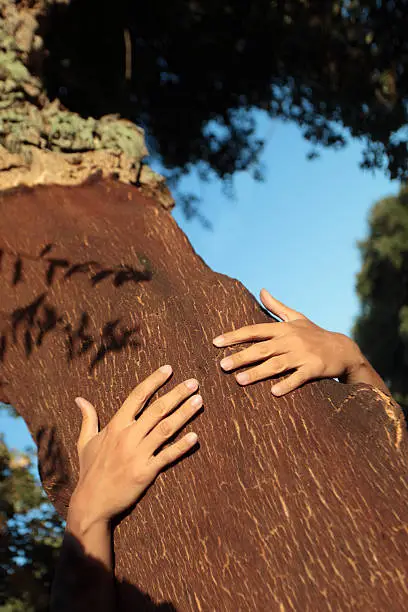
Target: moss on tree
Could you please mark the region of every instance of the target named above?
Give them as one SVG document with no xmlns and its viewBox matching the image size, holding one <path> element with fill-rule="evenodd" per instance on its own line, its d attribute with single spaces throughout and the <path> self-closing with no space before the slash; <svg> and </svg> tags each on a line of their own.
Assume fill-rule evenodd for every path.
<svg viewBox="0 0 408 612">
<path fill-rule="evenodd" d="M 100 118 L 84 117 L 65 108 L 58 99 L 50 100 L 44 87 L 42 79 L 42 68 L 46 53 L 40 32 L 46 22 L 49 6 L 53 4 L 67 4 L 67 0 L 43 0 L 31 4 L 10 0 L 0 0 L 0 188 L 6 188 L 21 184 L 33 185 L 43 183 L 75 184 L 83 181 L 96 172 L 106 175 L 114 175 L 124 182 L 144 185 L 148 191 L 155 192 L 165 205 L 172 205 L 172 199 L 165 187 L 162 177 L 143 168 L 143 161 L 148 153 L 145 143 L 143 130 L 132 122 L 117 115 L 105 115 Z"/>
</svg>

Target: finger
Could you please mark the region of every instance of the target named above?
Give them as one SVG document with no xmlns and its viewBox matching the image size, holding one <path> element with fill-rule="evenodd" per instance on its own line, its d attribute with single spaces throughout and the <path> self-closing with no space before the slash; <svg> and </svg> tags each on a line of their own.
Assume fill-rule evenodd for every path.
<svg viewBox="0 0 408 612">
<path fill-rule="evenodd" d="M 171 391 L 160 398 L 156 401 L 140 416 L 138 420 L 134 422 L 134 427 L 140 440 L 147 435 L 163 418 L 195 392 L 198 388 L 198 381 L 194 379 L 190 379 L 178 385 Z"/>
<path fill-rule="evenodd" d="M 299 387 L 312 378 L 303 367 L 289 376 L 272 387 L 272 393 L 277 396 L 281 396 L 286 394 L 289 392 L 294 390 Z"/>
<path fill-rule="evenodd" d="M 277 316 L 286 322 L 295 320 L 300 319 L 305 319 L 304 315 L 290 308 L 284 304 L 273 297 L 266 289 L 262 289 L 260 294 L 261 300 L 264 306 L 273 314 Z"/>
<path fill-rule="evenodd" d="M 156 456 L 152 457 L 152 462 L 157 470 L 157 472 L 174 462 L 188 452 L 197 442 L 198 438 L 197 434 L 193 432 L 189 432 L 178 441 L 164 449 Z"/>
<path fill-rule="evenodd" d="M 132 421 L 137 414 L 141 411 L 148 400 L 168 379 L 172 372 L 172 369 L 170 365 L 165 365 L 157 370 L 147 378 L 132 391 L 114 418 L 122 421 L 127 424 Z"/>
<path fill-rule="evenodd" d="M 80 433 L 77 444 L 79 454 L 85 446 L 98 432 L 98 419 L 96 411 L 93 405 L 85 399 L 81 397 L 75 398 L 75 402 L 80 409 L 82 414 L 82 421 Z"/>
<path fill-rule="evenodd" d="M 282 373 L 293 367 L 288 365 L 286 356 L 277 356 L 270 359 L 259 365 L 244 372 L 241 372 L 235 376 L 237 381 L 240 385 L 247 385 L 257 381 L 265 379 Z"/>
<path fill-rule="evenodd" d="M 279 338 L 275 340 L 270 340 L 257 343 L 250 347 L 227 357 L 221 360 L 220 364 L 222 369 L 226 371 L 230 371 L 251 363 L 264 360 L 274 355 L 277 355 L 286 352 L 282 342 Z"/>
<path fill-rule="evenodd" d="M 259 324 L 242 327 L 242 328 L 229 332 L 217 337 L 213 340 L 213 344 L 218 347 L 224 347 L 249 341 L 270 339 L 275 335 L 279 327 L 282 328 L 282 323 L 267 323 L 263 324 Z"/>
<path fill-rule="evenodd" d="M 170 416 L 160 421 L 156 426 L 146 437 L 139 447 L 150 456 L 180 429 L 183 425 L 187 423 L 202 406 L 202 397 L 199 395 L 195 395 L 183 404 Z"/>
</svg>

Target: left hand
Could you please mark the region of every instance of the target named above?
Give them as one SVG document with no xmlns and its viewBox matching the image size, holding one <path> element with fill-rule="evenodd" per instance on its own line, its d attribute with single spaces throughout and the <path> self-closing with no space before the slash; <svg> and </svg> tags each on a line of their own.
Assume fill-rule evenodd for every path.
<svg viewBox="0 0 408 612">
<path fill-rule="evenodd" d="M 135 388 L 104 429 L 99 432 L 97 413 L 92 404 L 83 398 L 76 400 L 84 416 L 78 444 L 80 470 L 79 481 L 71 499 L 70 514 L 81 517 L 81 527 L 84 532 L 94 524 L 108 523 L 115 516 L 136 502 L 145 490 L 155 479 L 161 470 L 186 454 L 197 443 L 197 434 L 190 432 L 157 453 L 156 452 L 197 413 L 202 404 L 202 396 L 194 394 L 198 388 L 198 381 L 194 379 L 187 380 L 154 402 L 143 411 L 146 402 L 168 379 L 172 371 L 171 366 L 162 366 Z"/>
<path fill-rule="evenodd" d="M 261 301 L 265 307 L 283 321 L 248 326 L 224 334 L 214 339 L 213 343 L 219 348 L 250 341 L 259 341 L 252 346 L 225 358 L 221 362 L 221 367 L 228 372 L 256 362 L 262 362 L 256 366 L 236 375 L 237 382 L 243 386 L 260 380 L 292 371 L 290 375 L 273 386 L 271 391 L 278 396 L 286 394 L 312 379 L 342 377 L 347 376 L 355 367 L 360 366 L 363 358 L 357 345 L 345 335 L 324 330 L 316 325 L 302 314 L 286 306 L 271 296 L 264 288 L 261 292 Z"/>
</svg>

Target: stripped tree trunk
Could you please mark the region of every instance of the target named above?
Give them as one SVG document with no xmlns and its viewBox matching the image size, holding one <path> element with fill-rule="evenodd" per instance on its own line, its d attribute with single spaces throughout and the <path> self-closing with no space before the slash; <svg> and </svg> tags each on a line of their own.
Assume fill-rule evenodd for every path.
<svg viewBox="0 0 408 612">
<path fill-rule="evenodd" d="M 267 316 L 240 283 L 211 271 L 197 256 L 165 207 L 171 200 L 160 179 L 141 166 L 145 150 L 141 131 L 129 124 L 125 142 L 135 148 L 125 149 L 121 120 L 93 120 L 89 153 L 77 152 L 77 138 L 84 136 L 84 120 L 48 101 L 39 83 L 14 67 L 23 63 L 34 43 L 36 11 L 48 2 L 36 2 L 35 9 L 18 11 L 14 2 L 0 1 L 3 16 L 0 33 L 8 32 L 7 52 L 3 35 L 1 64 L 10 81 L 6 93 L 15 92 L 0 112 L 2 168 L 0 182 L 3 188 L 25 183 L 33 186 L 4 191 L 0 196 L 0 322 L 0 400 L 11 403 L 25 419 L 38 446 L 41 477 L 51 499 L 63 516 L 78 474 L 76 445 L 80 418 L 72 399 L 80 393 L 97 406 L 102 426 L 106 424 L 132 388 L 157 366 L 168 362 L 174 367 L 174 382 L 193 376 L 200 380 L 206 410 L 194 423 L 202 447 L 163 475 L 115 530 L 116 574 L 121 586 L 122 609 L 152 609 L 166 601 L 164 609 L 199 610 L 405 610 L 408 534 L 407 435 L 401 410 L 387 396 L 364 385 L 347 386 L 333 381 L 314 382 L 283 398 L 272 397 L 270 380 L 244 389 L 219 369 L 218 360 L 229 351 L 215 349 L 210 340 L 224 329 L 267 320 Z M 104 176 L 115 173 L 119 180 L 95 179 L 74 187 L 99 169 Z M 38 111 L 29 143 L 25 137 L 27 116 Z M 73 121 L 75 125 L 72 138 L 62 128 Z M 109 139 L 102 131 L 109 124 Z M 37 186 L 43 182 L 61 185 Z"/>
<path fill-rule="evenodd" d="M 0 288 L 2 297 L 2 346 L 1 399 L 12 403 L 25 419 L 38 446 L 41 474 L 46 490 L 61 513 L 65 514 L 77 473 L 76 443 L 80 417 L 72 399 L 80 393 L 94 402 L 104 426 L 134 385 L 160 364 L 172 363 L 175 382 L 194 375 L 200 380 L 206 410 L 194 423 L 202 448 L 161 477 L 115 532 L 116 570 L 119 581 L 134 585 L 158 602 L 171 602 L 177 610 L 381 610 L 391 605 L 393 610 L 405 609 L 408 536 L 407 438 L 401 411 L 388 397 L 363 385 L 349 386 L 331 381 L 310 384 L 282 399 L 272 397 L 270 380 L 242 390 L 217 364 L 224 351 L 213 348 L 211 339 L 225 328 L 267 320 L 257 303 L 239 283 L 211 271 L 193 251 L 167 210 L 141 195 L 138 189 L 105 180 L 78 187 L 39 187 L 6 193 L 0 197 L 1 239 L 3 254 Z M 124 609 L 132 609 L 127 588 Z"/>
</svg>

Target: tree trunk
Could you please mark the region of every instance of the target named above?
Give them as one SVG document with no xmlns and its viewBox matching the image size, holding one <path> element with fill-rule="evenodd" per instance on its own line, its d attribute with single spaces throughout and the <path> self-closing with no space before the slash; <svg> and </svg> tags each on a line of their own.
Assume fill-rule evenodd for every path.
<svg viewBox="0 0 408 612">
<path fill-rule="evenodd" d="M 351 387 L 331 381 L 310 384 L 282 399 L 272 397 L 270 380 L 243 390 L 217 365 L 224 352 L 213 347 L 210 339 L 227 327 L 265 321 L 267 317 L 240 283 L 211 271 L 193 251 L 167 210 L 141 195 L 138 189 L 110 181 L 97 181 L 80 187 L 39 187 L 6 193 L 0 197 L 3 257 L 0 284 L 2 299 L 2 346 L 1 399 L 12 403 L 25 419 L 38 446 L 41 474 L 46 490 L 61 513 L 65 513 L 77 473 L 76 443 L 80 418 L 72 399 L 79 393 L 95 402 L 103 427 L 136 383 L 162 363 L 172 363 L 175 382 L 194 375 L 200 380 L 206 410 L 193 424 L 202 445 L 197 452 L 163 475 L 115 531 L 116 571 L 125 592 L 123 609 L 133 609 L 136 585 L 142 608 L 149 609 L 147 594 L 156 602 L 169 602 L 178 610 L 285 610 L 348 609 L 356 610 L 405 609 L 406 596 L 408 500 L 407 480 L 407 436 L 401 411 L 388 397 L 363 385 Z"/>
<path fill-rule="evenodd" d="M 401 410 L 385 395 L 364 385 L 348 386 L 331 381 L 315 382 L 281 399 L 272 396 L 270 380 L 243 390 L 218 367 L 224 351 L 215 349 L 210 340 L 224 329 L 267 320 L 267 316 L 240 283 L 213 272 L 197 257 L 165 207 L 172 201 L 159 178 L 142 165 L 145 149 L 141 130 L 116 118 L 84 119 L 48 100 L 37 77 L 24 70 L 33 51 L 41 58 L 41 42 L 35 34 L 39 16 L 51 2 L 37 2 L 32 9 L 17 10 L 15 2 L 0 0 L 0 66 L 3 76 L 0 116 L 0 188 L 24 184 L 34 186 L 5 191 L 0 196 L 0 286 L 1 298 L 0 359 L 0 400 L 11 403 L 25 419 L 38 446 L 41 477 L 51 499 L 63 516 L 78 473 L 76 446 L 80 418 L 72 398 L 82 394 L 95 404 L 104 427 L 131 389 L 155 367 L 168 362 L 174 367 L 174 382 L 193 376 L 199 379 L 206 409 L 193 424 L 202 444 L 199 450 L 164 474 L 115 530 L 116 571 L 124 610 L 154 609 L 164 601 L 163 609 L 192 610 L 365 610 L 405 610 L 408 536 L 407 435 Z M 75 187 L 97 171 L 106 177 L 114 173 L 120 181 L 94 179 Z M 57 186 L 42 186 L 38 183 L 61 183 Z"/>
</svg>

